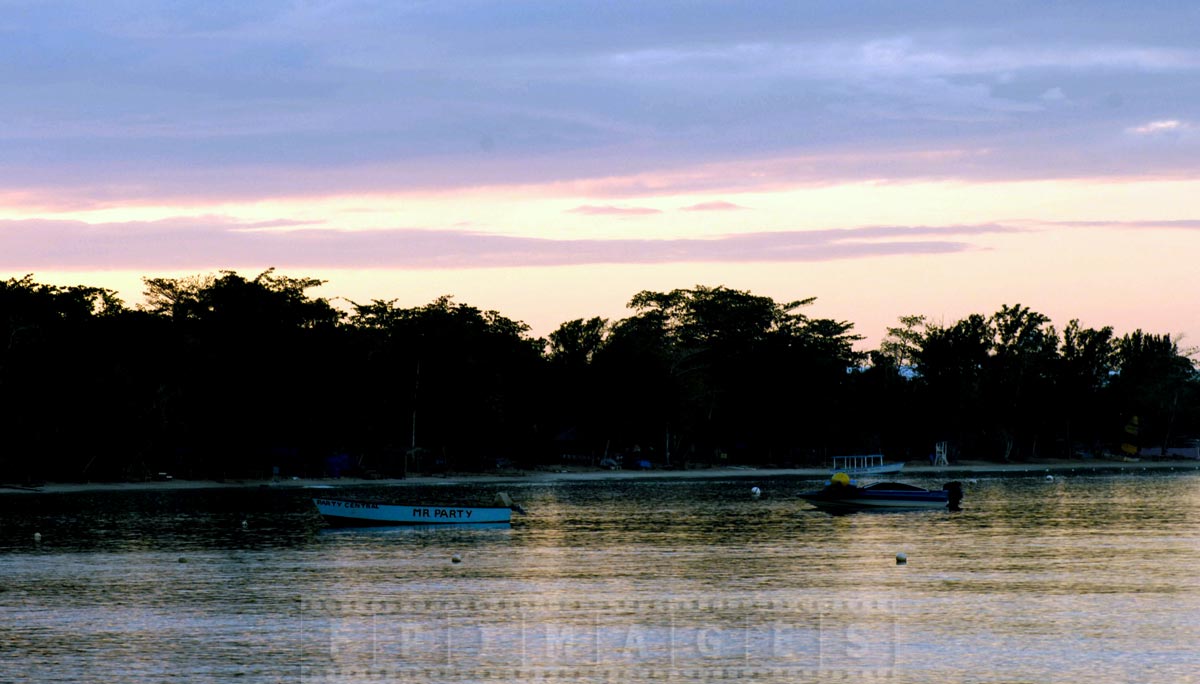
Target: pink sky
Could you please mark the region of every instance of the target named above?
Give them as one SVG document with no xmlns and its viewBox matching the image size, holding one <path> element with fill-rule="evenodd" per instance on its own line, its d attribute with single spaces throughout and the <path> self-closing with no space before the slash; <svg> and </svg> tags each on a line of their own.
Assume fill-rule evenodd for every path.
<svg viewBox="0 0 1200 684">
<path fill-rule="evenodd" d="M 870 347 L 899 316 L 917 313 L 946 321 L 1020 302 L 1046 314 L 1061 328 L 1069 320 L 1180 335 L 1186 348 L 1200 330 L 1198 178 L 1200 42 L 1197 8 L 1169 3 L 1106 7 L 1085 18 L 1036 2 L 1005 9 L 950 3 L 779 6 L 748 14 L 727 3 L 643 6 L 617 13 L 611 3 L 576 3 L 538 17 L 509 4 L 256 3 L 243 8 L 137 2 L 40 5 L 0 26 L 0 60 L 7 84 L 0 134 L 0 276 L 112 287 L 131 304 L 141 298 L 141 278 L 266 269 L 326 280 L 320 296 L 421 305 L 442 294 L 528 322 L 539 336 L 571 318 L 626 315 L 625 304 L 638 290 L 721 285 L 788 300 L 817 296 L 811 314 L 851 321 Z"/>
</svg>

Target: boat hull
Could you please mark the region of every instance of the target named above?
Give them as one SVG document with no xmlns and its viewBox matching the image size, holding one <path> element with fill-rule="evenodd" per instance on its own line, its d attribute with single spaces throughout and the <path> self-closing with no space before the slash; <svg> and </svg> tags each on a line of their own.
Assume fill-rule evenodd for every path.
<svg viewBox="0 0 1200 684">
<path fill-rule="evenodd" d="M 908 492 L 894 492 L 895 496 L 872 495 L 864 496 L 849 495 L 840 497 L 824 496 L 820 493 L 803 494 L 799 497 L 819 508 L 830 510 L 864 510 L 871 509 L 888 510 L 943 509 L 949 505 L 949 498 L 945 492 L 930 492 L 928 496 L 910 496 Z"/>
<path fill-rule="evenodd" d="M 957 483 L 947 483 L 942 490 L 930 490 L 899 483 L 880 483 L 864 487 L 840 484 L 834 482 L 821 490 L 801 493 L 800 498 L 819 508 L 837 511 L 860 510 L 891 510 L 942 509 L 955 506 L 961 499 L 961 485 Z"/>
<path fill-rule="evenodd" d="M 338 499 L 312 499 L 318 511 L 330 525 L 342 527 L 416 525 L 474 524 L 511 523 L 511 508 L 499 507 L 433 506 L 423 505 L 396 505 L 365 501 Z"/>
</svg>

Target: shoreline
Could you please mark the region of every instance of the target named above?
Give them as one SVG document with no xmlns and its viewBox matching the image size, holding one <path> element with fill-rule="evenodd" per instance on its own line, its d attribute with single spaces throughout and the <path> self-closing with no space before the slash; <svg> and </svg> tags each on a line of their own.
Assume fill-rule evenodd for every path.
<svg viewBox="0 0 1200 684">
<path fill-rule="evenodd" d="M 122 482 L 48 483 L 37 488 L 0 483 L 0 495 L 58 494 L 135 491 L 170 491 L 253 488 L 274 489 L 316 489 L 370 486 L 397 486 L 441 484 L 520 484 L 608 480 L 684 479 L 801 477 L 822 478 L 830 474 L 829 468 L 771 468 L 730 467 L 687 470 L 609 470 L 585 469 L 532 470 L 506 474 L 474 473 L 456 473 L 440 475 L 417 475 L 402 479 L 330 478 L 313 478 L 274 480 L 183 480 Z M 987 476 L 1036 476 L 1049 474 L 1106 475 L 1151 471 L 1184 472 L 1200 472 L 1200 460 L 1144 461 L 1091 461 L 1058 461 L 1038 463 L 999 463 L 967 462 L 946 466 L 906 465 L 901 473 L 879 478 L 914 476 L 947 479 Z"/>
</svg>

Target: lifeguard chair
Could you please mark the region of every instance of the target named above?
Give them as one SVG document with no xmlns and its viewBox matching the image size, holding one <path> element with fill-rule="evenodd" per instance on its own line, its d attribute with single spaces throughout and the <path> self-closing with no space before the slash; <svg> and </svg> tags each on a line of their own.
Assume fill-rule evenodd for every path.
<svg viewBox="0 0 1200 684">
<path fill-rule="evenodd" d="M 946 441 L 940 441 L 935 444 L 935 456 L 933 466 L 949 466 L 947 457 L 948 451 L 948 445 Z"/>
</svg>

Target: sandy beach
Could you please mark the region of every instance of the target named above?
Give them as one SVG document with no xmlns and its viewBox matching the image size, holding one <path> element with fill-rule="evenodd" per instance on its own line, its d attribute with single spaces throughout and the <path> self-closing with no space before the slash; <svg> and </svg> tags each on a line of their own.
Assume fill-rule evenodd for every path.
<svg viewBox="0 0 1200 684">
<path fill-rule="evenodd" d="M 33 487 L 0 483 L 0 495 L 59 494 L 106 491 L 160 491 L 260 487 L 281 489 L 368 486 L 403 486 L 460 483 L 494 484 L 645 479 L 736 478 L 764 480 L 776 477 L 808 477 L 819 479 L 829 475 L 828 468 L 802 468 L 780 469 L 740 467 L 678 470 L 607 470 L 574 468 L 546 469 L 500 473 L 453 473 L 433 475 L 414 475 L 403 479 L 309 478 L 270 480 L 192 480 L 174 479 L 166 481 L 54 483 Z M 1080 475 L 1118 474 L 1122 473 L 1200 471 L 1200 460 L 1142 461 L 1074 460 L 1036 463 L 1001 463 L 969 462 L 940 466 L 906 464 L 903 473 L 891 477 L 897 479 L 909 476 L 951 479 L 974 477 L 1010 477 L 1075 474 Z"/>
</svg>

